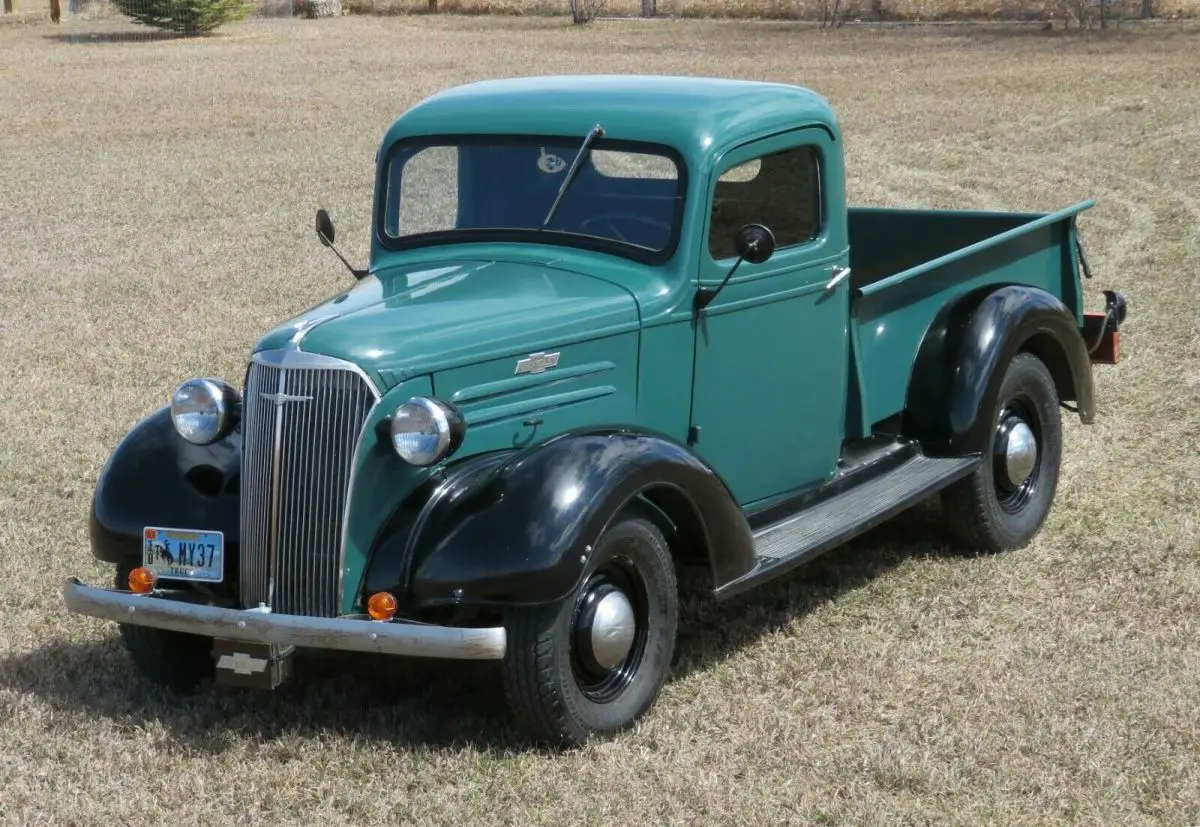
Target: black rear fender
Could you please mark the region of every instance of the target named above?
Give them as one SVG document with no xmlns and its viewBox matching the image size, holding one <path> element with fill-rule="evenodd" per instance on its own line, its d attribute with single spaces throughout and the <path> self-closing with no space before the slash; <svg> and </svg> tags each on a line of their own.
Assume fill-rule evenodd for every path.
<svg viewBox="0 0 1200 827">
<path fill-rule="evenodd" d="M 721 478 L 685 447 L 663 436 L 620 429 L 563 434 L 531 450 L 473 457 L 449 468 L 443 477 L 430 480 L 396 513 L 373 552 L 364 583 L 364 595 L 383 590 L 395 592 L 407 610 L 459 605 L 472 607 L 541 604 L 560 600 L 576 588 L 593 548 L 610 521 L 624 509 L 643 500 L 654 505 L 652 519 L 669 521 L 673 551 L 680 556 L 707 560 L 715 586 L 737 579 L 753 566 L 753 541 L 745 518 Z"/>
<path fill-rule="evenodd" d="M 998 288 L 989 287 L 970 293 L 943 307 L 930 325 L 919 348 L 910 380 L 904 418 L 904 432 L 920 440 L 928 454 L 960 455 L 982 451 L 989 444 L 991 423 L 987 418 L 997 396 L 1005 367 L 1021 351 L 1033 353 L 1046 364 L 1054 379 L 1060 400 L 1076 402 L 1081 421 L 1087 424 L 1094 420 L 1094 394 L 1091 364 L 1077 320 L 1063 302 L 1047 291 L 1024 285 L 1011 285 Z"/>
</svg>

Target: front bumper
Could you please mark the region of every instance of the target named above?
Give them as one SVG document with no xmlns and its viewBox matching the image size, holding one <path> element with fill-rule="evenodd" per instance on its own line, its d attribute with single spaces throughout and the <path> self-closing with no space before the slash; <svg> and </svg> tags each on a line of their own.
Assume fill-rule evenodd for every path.
<svg viewBox="0 0 1200 827">
<path fill-rule="evenodd" d="M 506 633 L 503 627 L 481 628 L 444 627 L 403 621 L 381 621 L 274 614 L 268 611 L 229 609 L 85 585 L 78 578 L 69 577 L 63 585 L 64 602 L 70 611 L 120 623 L 146 626 L 217 638 L 280 645 L 447 659 L 496 660 L 505 657 Z"/>
</svg>

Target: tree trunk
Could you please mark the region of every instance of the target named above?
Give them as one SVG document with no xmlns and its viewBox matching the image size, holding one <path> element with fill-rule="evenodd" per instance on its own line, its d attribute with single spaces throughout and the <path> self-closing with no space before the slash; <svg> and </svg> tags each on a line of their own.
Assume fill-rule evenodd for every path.
<svg viewBox="0 0 1200 827">
<path fill-rule="evenodd" d="M 340 0 L 308 0 L 306 15 L 309 18 L 324 18 L 341 16 L 342 9 Z"/>
<path fill-rule="evenodd" d="M 1151 19 L 1154 15 L 1153 0 L 1142 0 L 1141 5 L 1141 17 L 1144 19 Z"/>
<path fill-rule="evenodd" d="M 655 8 L 656 4 L 655 0 L 642 0 L 642 17 L 647 18 L 654 17 L 656 10 Z"/>
<path fill-rule="evenodd" d="M 4 13 L 12 13 L 13 9 L 12 4 L 12 0 L 3 0 L 3 9 Z"/>
</svg>

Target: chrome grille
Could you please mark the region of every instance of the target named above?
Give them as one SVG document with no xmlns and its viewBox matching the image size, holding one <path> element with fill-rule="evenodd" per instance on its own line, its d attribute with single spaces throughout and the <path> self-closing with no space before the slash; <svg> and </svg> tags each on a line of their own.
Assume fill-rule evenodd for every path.
<svg viewBox="0 0 1200 827">
<path fill-rule="evenodd" d="M 256 353 L 247 377 L 242 416 L 243 452 L 240 563 L 240 598 L 247 609 L 264 603 L 277 613 L 332 617 L 339 613 L 342 534 L 353 459 L 362 427 L 377 397 L 372 385 L 348 362 L 292 350 Z"/>
</svg>

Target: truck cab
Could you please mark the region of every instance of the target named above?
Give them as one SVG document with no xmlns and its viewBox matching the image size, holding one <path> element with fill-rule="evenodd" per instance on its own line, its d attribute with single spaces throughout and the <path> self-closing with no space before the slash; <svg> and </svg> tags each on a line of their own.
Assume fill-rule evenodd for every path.
<svg viewBox="0 0 1200 827">
<path fill-rule="evenodd" d="M 211 680 L 272 688 L 285 679 L 295 647 L 325 647 L 398 656 L 499 659 L 512 712 L 541 740 L 566 745 L 629 726 L 651 708 L 669 672 L 677 632 L 679 571 L 699 566 L 717 600 L 749 591 L 931 496 L 941 497 L 947 529 L 966 546 L 990 552 L 1018 548 L 1033 540 L 1051 507 L 1058 479 L 1064 406 L 1088 423 L 1095 417 L 1092 364 L 1117 362 L 1126 301 L 1110 289 L 1101 311 L 1086 312 L 1082 277 L 1091 278 L 1075 224 L 1087 201 L 1050 214 L 848 207 L 841 132 L 830 104 L 811 90 L 791 85 L 704 78 L 585 76 L 486 81 L 446 90 L 409 109 L 386 130 L 377 155 L 369 266 L 352 270 L 354 284 L 262 335 L 239 385 L 206 376 L 189 380 L 120 442 L 99 477 L 91 512 L 93 555 L 116 565 L 113 589 L 68 580 L 63 593 L 71 610 L 116 621 L 135 663 L 152 681 L 183 689 Z M 336 252 L 333 220 L 318 212 L 317 237 Z"/>
</svg>

